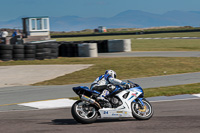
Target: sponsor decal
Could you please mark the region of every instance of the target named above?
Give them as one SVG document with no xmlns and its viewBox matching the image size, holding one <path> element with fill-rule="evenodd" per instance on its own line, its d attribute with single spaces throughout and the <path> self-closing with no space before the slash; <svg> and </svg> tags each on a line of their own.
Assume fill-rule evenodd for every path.
<svg viewBox="0 0 200 133">
<path fill-rule="evenodd" d="M 112 114 L 112 116 L 118 116 L 118 114 Z"/>
<path fill-rule="evenodd" d="M 127 114 L 126 110 L 124 113 L 125 114 Z"/>
<path fill-rule="evenodd" d="M 84 96 L 85 98 L 89 98 L 90 97 Z"/>
<path fill-rule="evenodd" d="M 117 111 L 117 113 L 123 113 L 123 111 Z"/>
<path fill-rule="evenodd" d="M 104 111 L 104 114 L 108 114 L 108 111 Z"/>
<path fill-rule="evenodd" d="M 132 95 L 128 100 L 132 99 L 133 97 L 137 97 L 138 92 L 137 94 L 137 92 L 134 92 L 130 95 Z"/>
<path fill-rule="evenodd" d="M 132 93 L 132 95 L 136 97 L 138 93 L 136 92 L 137 93 Z"/>
</svg>

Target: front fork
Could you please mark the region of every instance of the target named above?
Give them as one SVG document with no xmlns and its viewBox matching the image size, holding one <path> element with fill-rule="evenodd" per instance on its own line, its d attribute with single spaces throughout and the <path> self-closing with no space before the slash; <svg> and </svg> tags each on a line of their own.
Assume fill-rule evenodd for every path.
<svg viewBox="0 0 200 133">
<path fill-rule="evenodd" d="M 139 107 L 142 109 L 144 109 L 144 104 L 142 100 L 144 99 L 142 98 L 138 98 L 136 99 L 132 102 L 138 103 Z"/>
</svg>

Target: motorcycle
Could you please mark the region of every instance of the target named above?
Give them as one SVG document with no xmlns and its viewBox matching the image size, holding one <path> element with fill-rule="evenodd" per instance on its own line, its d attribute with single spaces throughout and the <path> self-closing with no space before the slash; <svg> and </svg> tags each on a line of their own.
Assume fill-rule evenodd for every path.
<svg viewBox="0 0 200 133">
<path fill-rule="evenodd" d="M 105 97 L 106 101 L 98 100 L 97 101 L 97 97 L 101 94 L 100 92 L 95 90 L 91 90 L 87 87 L 85 86 L 73 87 L 73 91 L 80 97 L 80 100 L 76 101 L 73 105 L 71 109 L 71 112 L 74 119 L 78 122 L 83 124 L 87 124 L 92 123 L 96 121 L 98 117 L 103 118 L 124 118 L 133 117 L 138 120 L 146 120 L 150 119 L 153 115 L 153 108 L 151 104 L 144 98 L 144 94 L 143 90 L 139 85 L 128 80 L 127 82 L 130 84 L 130 88 L 126 88 L 122 86 L 118 85 L 115 86 L 115 90 Z"/>
</svg>

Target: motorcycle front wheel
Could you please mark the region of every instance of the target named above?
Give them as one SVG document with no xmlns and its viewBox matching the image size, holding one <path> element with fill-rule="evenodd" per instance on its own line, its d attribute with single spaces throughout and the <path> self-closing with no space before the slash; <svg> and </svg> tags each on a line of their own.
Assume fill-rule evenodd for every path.
<svg viewBox="0 0 200 133">
<path fill-rule="evenodd" d="M 140 107 L 138 103 L 134 102 L 132 104 L 132 113 L 133 117 L 139 120 L 146 120 L 150 119 L 153 115 L 153 108 L 151 104 L 145 99 L 142 99 L 142 100 L 144 104 L 143 108 Z"/>
<path fill-rule="evenodd" d="M 80 123 L 85 124 L 89 124 L 95 122 L 98 116 L 98 114 L 96 108 L 90 104 L 89 104 L 84 101 L 80 100 L 76 102 L 75 102 L 72 107 L 71 110 L 72 115 L 75 120 Z"/>
</svg>

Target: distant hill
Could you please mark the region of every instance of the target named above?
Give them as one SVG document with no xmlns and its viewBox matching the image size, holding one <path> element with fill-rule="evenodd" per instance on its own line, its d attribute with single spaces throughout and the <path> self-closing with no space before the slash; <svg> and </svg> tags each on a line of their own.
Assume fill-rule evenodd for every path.
<svg viewBox="0 0 200 133">
<path fill-rule="evenodd" d="M 200 25 L 200 11 L 180 11 L 176 10 L 167 12 L 163 14 L 155 14 L 138 10 L 127 10 L 109 18 L 99 17 L 85 18 L 77 16 L 72 16 L 54 17 L 50 17 L 51 32 L 52 31 L 77 31 L 87 29 L 92 29 L 96 28 L 101 25 L 106 27 L 109 28 L 144 28 L 149 27 L 170 26 L 188 26 L 199 27 Z M 19 18 L 4 22 L 0 22 L 0 28 L 9 28 L 22 27 L 21 17 L 19 17 Z"/>
</svg>

